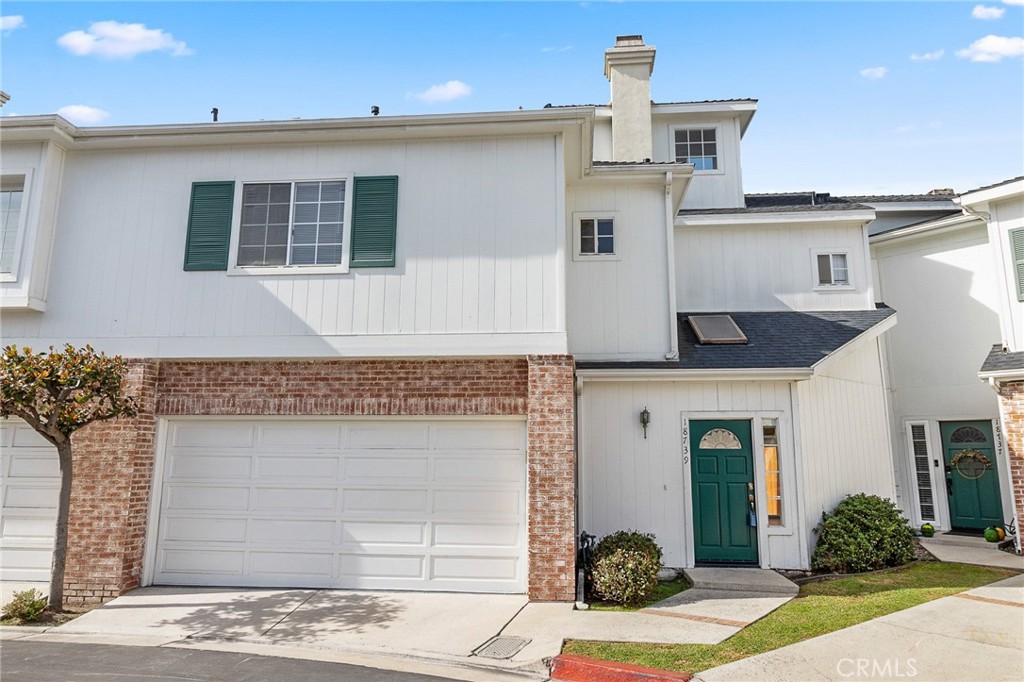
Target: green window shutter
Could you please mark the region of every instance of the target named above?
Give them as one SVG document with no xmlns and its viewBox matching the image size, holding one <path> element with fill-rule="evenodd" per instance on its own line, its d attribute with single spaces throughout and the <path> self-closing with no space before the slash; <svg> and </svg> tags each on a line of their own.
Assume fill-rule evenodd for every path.
<svg viewBox="0 0 1024 682">
<path fill-rule="evenodd" d="M 1024 229 L 1017 229 L 1010 232 L 1010 240 L 1013 268 L 1015 274 L 1017 295 L 1018 301 L 1024 301 Z"/>
<path fill-rule="evenodd" d="M 234 184 L 233 180 L 220 182 L 194 182 L 192 188 L 185 250 L 184 271 L 227 270 L 228 260 L 232 219 Z"/>
<path fill-rule="evenodd" d="M 350 267 L 393 267 L 396 263 L 397 204 L 398 176 L 379 176 L 377 177 L 354 177 Z"/>
</svg>

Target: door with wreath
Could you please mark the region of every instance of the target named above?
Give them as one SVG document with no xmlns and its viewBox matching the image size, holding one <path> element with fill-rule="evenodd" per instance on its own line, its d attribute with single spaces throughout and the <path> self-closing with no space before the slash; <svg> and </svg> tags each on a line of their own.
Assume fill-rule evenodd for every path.
<svg viewBox="0 0 1024 682">
<path fill-rule="evenodd" d="M 993 525 L 1003 525 L 997 458 L 992 435 L 991 421 L 970 421 L 966 422 L 944 422 L 940 424 L 945 464 L 945 481 L 952 525 L 953 529 L 980 530 Z"/>
</svg>

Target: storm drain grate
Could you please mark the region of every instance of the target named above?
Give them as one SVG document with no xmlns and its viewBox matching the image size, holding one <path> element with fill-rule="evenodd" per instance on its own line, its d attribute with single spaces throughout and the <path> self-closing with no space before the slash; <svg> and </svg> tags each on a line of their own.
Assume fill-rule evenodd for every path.
<svg viewBox="0 0 1024 682">
<path fill-rule="evenodd" d="M 496 659 L 510 659 L 532 641 L 531 639 L 507 636 L 506 637 L 498 636 L 493 638 L 474 651 L 475 656 Z"/>
</svg>

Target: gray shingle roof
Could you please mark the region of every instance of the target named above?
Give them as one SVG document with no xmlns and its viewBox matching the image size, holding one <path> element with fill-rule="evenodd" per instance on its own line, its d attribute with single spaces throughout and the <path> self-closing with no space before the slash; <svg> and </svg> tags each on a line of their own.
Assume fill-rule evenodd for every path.
<svg viewBox="0 0 1024 682">
<path fill-rule="evenodd" d="M 695 370 L 734 369 L 808 369 L 841 347 L 894 314 L 894 310 L 881 303 L 875 310 L 810 312 L 782 311 L 707 313 L 699 314 L 729 314 L 748 338 L 748 343 L 743 345 L 700 345 L 687 319 L 688 313 L 681 313 L 676 317 L 680 357 L 678 361 L 623 362 L 586 361 L 577 363 L 579 369 Z"/>
<path fill-rule="evenodd" d="M 985 360 L 980 371 L 984 373 L 1012 372 L 1024 370 L 1024 352 L 1009 352 L 1004 349 L 1001 344 L 996 344 L 992 348 Z"/>
<path fill-rule="evenodd" d="M 865 203 L 900 203 L 952 201 L 956 194 L 954 193 L 939 193 L 935 194 L 915 194 L 893 195 L 869 195 L 847 196 L 835 197 L 835 200 Z"/>
<path fill-rule="evenodd" d="M 1024 180 L 1024 174 L 1013 178 L 988 185 L 976 188 L 960 193 L 960 195 L 972 193 L 986 190 L 1005 185 L 1022 180 Z"/>
<path fill-rule="evenodd" d="M 854 203 L 830 202 L 830 203 L 811 205 L 803 205 L 787 204 L 708 209 L 681 210 L 678 215 L 746 214 L 770 213 L 803 212 L 847 211 L 860 210 L 873 210 L 869 206 Z"/>
</svg>

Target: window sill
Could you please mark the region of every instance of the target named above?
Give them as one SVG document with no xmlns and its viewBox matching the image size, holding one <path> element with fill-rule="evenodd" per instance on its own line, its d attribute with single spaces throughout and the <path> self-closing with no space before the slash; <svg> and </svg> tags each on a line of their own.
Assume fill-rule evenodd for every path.
<svg viewBox="0 0 1024 682">
<path fill-rule="evenodd" d="M 856 291 L 856 286 L 850 284 L 848 285 L 817 285 L 814 287 L 814 291 L 824 293 L 838 291 L 842 292 L 849 291 Z"/>
<path fill-rule="evenodd" d="M 694 176 L 701 175 L 725 175 L 725 171 L 723 169 L 707 170 L 696 170 L 692 171 Z"/>
<path fill-rule="evenodd" d="M 228 269 L 227 276 L 278 276 L 301 275 L 325 275 L 330 274 L 341 275 L 349 273 L 349 268 L 340 266 L 236 266 Z"/>
<path fill-rule="evenodd" d="M 616 254 L 602 255 L 573 254 L 573 260 L 577 262 L 598 262 L 621 261 L 623 256 Z"/>
</svg>

